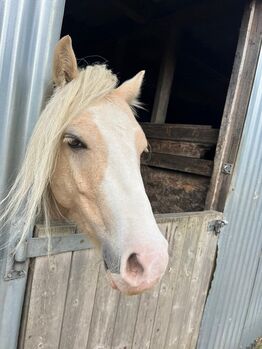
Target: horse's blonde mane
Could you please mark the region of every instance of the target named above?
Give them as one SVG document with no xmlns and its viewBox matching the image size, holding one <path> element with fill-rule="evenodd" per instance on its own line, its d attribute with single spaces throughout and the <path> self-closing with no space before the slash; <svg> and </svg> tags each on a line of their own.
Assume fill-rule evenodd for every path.
<svg viewBox="0 0 262 349">
<path fill-rule="evenodd" d="M 116 87 L 117 79 L 115 75 L 103 65 L 95 65 L 79 71 L 79 76 L 62 88 L 57 88 L 39 118 L 29 142 L 23 163 L 15 181 L 8 194 L 2 202 L 3 212 L 0 217 L 0 223 L 8 222 L 13 223 L 19 228 L 19 240 L 22 241 L 34 224 L 36 216 L 40 214 L 44 217 L 46 228 L 48 230 L 50 215 L 50 196 L 49 185 L 55 165 L 62 134 L 67 126 L 75 115 L 79 112 L 86 109 L 92 103 L 96 100 L 106 95 Z"/>
</svg>

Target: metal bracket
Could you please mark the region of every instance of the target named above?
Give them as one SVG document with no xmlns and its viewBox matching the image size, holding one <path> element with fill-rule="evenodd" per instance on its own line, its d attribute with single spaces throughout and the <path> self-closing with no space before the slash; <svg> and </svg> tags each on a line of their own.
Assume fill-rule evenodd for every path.
<svg viewBox="0 0 262 349">
<path fill-rule="evenodd" d="M 43 256 L 49 256 L 62 253 L 69 252 L 78 251 L 93 248 L 93 246 L 85 234 L 79 233 L 75 234 L 56 236 L 52 236 L 50 242 L 47 237 L 35 237 L 27 239 L 21 242 L 16 251 L 15 248 L 18 242 L 14 242 L 12 246 L 8 247 L 10 252 L 8 256 L 6 267 L 6 272 L 4 278 L 7 281 L 16 279 L 24 277 L 26 274 L 25 269 L 26 263 L 28 263 L 29 258 L 33 258 Z"/>
<path fill-rule="evenodd" d="M 246 348 L 247 349 L 261 349 L 262 347 L 262 336 L 258 338 L 251 344 L 251 345 Z"/>
<path fill-rule="evenodd" d="M 224 163 L 223 166 L 222 171 L 224 174 L 228 174 L 228 175 L 232 174 L 233 170 L 233 164 L 231 163 Z"/>
<path fill-rule="evenodd" d="M 19 270 L 21 271 L 15 270 L 10 270 L 6 275 L 5 273 L 4 280 L 6 281 L 10 281 L 15 279 L 22 278 L 26 276 L 26 274 L 25 270 Z"/>
<path fill-rule="evenodd" d="M 208 231 L 215 232 L 213 233 L 217 236 L 220 233 L 222 228 L 229 223 L 225 220 L 216 220 L 214 221 L 210 221 L 208 224 Z"/>
</svg>

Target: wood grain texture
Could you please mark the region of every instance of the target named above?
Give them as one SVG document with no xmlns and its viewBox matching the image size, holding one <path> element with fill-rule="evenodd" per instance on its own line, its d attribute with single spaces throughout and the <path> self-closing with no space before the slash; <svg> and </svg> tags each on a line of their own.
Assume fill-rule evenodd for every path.
<svg viewBox="0 0 262 349">
<path fill-rule="evenodd" d="M 164 348 L 195 349 L 201 319 L 214 261 L 217 237 L 207 230 L 208 222 L 221 217 L 220 213 L 205 211 L 203 212 L 156 215 L 157 222 L 162 232 L 168 240 L 170 259 L 168 269 L 161 282 L 154 289 L 139 296 L 130 297 L 121 295 L 116 291 L 111 289 L 107 282 L 103 266 L 98 260 L 93 250 L 74 252 L 71 262 L 71 253 L 65 253 L 50 257 L 51 269 L 49 267 L 48 257 L 41 257 L 35 259 L 28 305 L 29 309 L 26 313 L 24 344 L 20 348 L 77 349 L 155 349 Z"/>
<path fill-rule="evenodd" d="M 167 331 L 164 347 L 167 348 L 179 348 L 178 344 L 180 335 L 183 330 L 185 309 L 188 302 L 192 296 L 190 288 L 190 282 L 192 277 L 192 273 L 195 259 L 195 254 L 197 247 L 199 236 L 199 230 L 198 228 L 201 223 L 202 217 L 198 217 L 190 217 L 187 227 L 186 236 L 185 242 L 182 248 L 182 253 L 179 266 L 179 272 L 177 278 L 174 292 L 174 296 L 171 308 L 171 312 L 169 318 L 169 323 L 170 325 Z"/>
<path fill-rule="evenodd" d="M 187 236 L 187 229 L 190 218 L 182 218 L 168 224 L 165 223 L 159 224 L 161 230 L 165 232 L 166 237 L 169 243 L 169 253 L 170 259 L 168 269 L 161 282 L 153 327 L 150 342 L 150 348 L 164 348 L 167 331 L 169 327 L 169 319 L 172 308 L 172 303 L 180 267 L 183 251 L 183 245 L 185 244 L 185 240 Z"/>
<path fill-rule="evenodd" d="M 36 259 L 32 270 L 30 298 L 28 305 L 25 333 L 23 337 L 23 342 L 22 347 L 28 349 L 42 348 L 49 349 L 54 349 L 58 348 L 66 297 L 72 253 L 70 252 L 65 253 L 48 257 L 40 257 Z M 56 235 L 68 234 L 72 231 L 72 227 L 63 225 L 52 228 L 52 233 Z M 36 230 L 36 236 L 43 236 L 44 232 L 40 225 Z"/>
<path fill-rule="evenodd" d="M 146 160 L 142 157 L 141 161 L 142 165 L 152 166 L 160 168 L 168 169 L 182 172 L 196 174 L 208 177 L 210 177 L 212 173 L 213 165 L 213 161 L 209 160 L 202 159 L 198 159 L 182 156 L 173 155 L 169 154 L 161 154 L 152 152 Z"/>
<path fill-rule="evenodd" d="M 235 163 L 240 142 L 246 114 L 254 78 L 262 40 L 262 2 L 259 0 L 251 0 L 247 4 L 240 31 L 239 39 L 232 73 L 226 100 L 219 136 L 214 163 L 214 169 L 210 187 L 206 201 L 205 209 L 213 209 L 223 211 L 227 195 L 229 191 L 232 175 L 224 174 L 222 170 L 224 163 Z"/>
<path fill-rule="evenodd" d="M 179 269 L 180 273 L 176 282 L 176 287 L 173 300 L 172 309 L 169 320 L 169 326 L 164 347 L 166 349 L 170 348 L 175 349 L 194 349 L 196 345 L 201 319 L 202 315 L 198 317 L 196 314 L 202 314 L 210 280 L 214 257 L 216 249 L 216 243 L 217 237 L 211 234 L 207 230 L 208 221 L 221 218 L 221 213 L 210 213 L 210 215 L 205 217 L 191 217 L 187 229 L 187 234 L 183 250 L 180 268 Z M 191 245 L 187 242 L 191 239 Z"/>
<path fill-rule="evenodd" d="M 152 330 L 154 324 L 156 308 L 159 293 L 160 285 L 158 284 L 150 291 L 146 292 L 140 296 L 140 301 L 139 308 L 137 314 L 134 334 L 133 336 L 132 349 L 138 349 L 143 348 L 147 349 L 150 348 L 150 342 Z"/>
<path fill-rule="evenodd" d="M 140 301 L 140 296 L 138 295 L 130 297 L 131 296 L 120 295 L 120 298 L 118 306 L 113 335 L 112 343 L 111 348 L 121 348 L 132 349 L 132 343 L 134 334 L 137 315 L 139 305 Z"/>
<path fill-rule="evenodd" d="M 222 214 L 214 214 L 208 217 L 204 217 L 195 262 L 190 288 L 195 290 L 195 295 L 191 299 L 191 304 L 188 308 L 186 328 L 187 336 L 183 338 L 184 348 L 195 348 L 199 333 L 202 317 L 196 318 L 194 314 L 203 314 L 206 300 L 214 269 L 214 256 L 216 255 L 217 241 L 217 237 L 213 234 L 207 231 L 208 223 L 210 221 L 221 219 Z M 206 235 L 210 235 L 208 239 L 206 239 Z M 207 287 L 202 287 L 202 285 L 206 285 Z"/>
<path fill-rule="evenodd" d="M 176 61 L 175 56 L 175 48 L 177 41 L 178 33 L 178 29 L 172 29 L 173 30 L 169 29 L 168 31 L 164 36 L 166 39 L 164 45 L 163 52 L 163 56 L 161 64 L 155 96 L 151 120 L 152 123 L 164 123 L 165 121 L 170 97 L 174 74 Z"/>
<path fill-rule="evenodd" d="M 88 340 L 86 348 L 89 349 L 107 348 L 111 348 L 112 339 L 117 311 L 120 296 L 119 292 L 114 290 L 110 287 L 105 275 L 104 268 L 102 264 L 100 264 L 100 268 L 98 278 L 96 293 L 94 302 L 91 322 L 89 332 Z"/>
<path fill-rule="evenodd" d="M 152 139 L 148 139 L 149 145 L 150 145 L 150 149 L 153 153 L 157 153 L 168 154 L 186 157 L 197 158 L 205 158 L 206 154 L 213 148 L 212 145 L 198 143 L 186 142 L 171 141 L 167 140 Z"/>
<path fill-rule="evenodd" d="M 88 250 L 84 251 L 78 251 L 73 253 L 71 269 L 66 302 L 65 307 L 59 349 L 72 349 L 85 348 L 87 342 L 92 314 L 94 301 L 96 290 L 98 274 L 101 259 L 95 250 Z"/>
<path fill-rule="evenodd" d="M 192 142 L 208 144 L 216 144 L 217 142 L 219 130 L 208 127 L 204 127 L 197 125 L 190 125 L 184 126 L 186 125 L 172 124 L 162 124 L 140 123 L 145 133 L 148 138 L 161 139 L 165 140 L 178 141 Z"/>
</svg>

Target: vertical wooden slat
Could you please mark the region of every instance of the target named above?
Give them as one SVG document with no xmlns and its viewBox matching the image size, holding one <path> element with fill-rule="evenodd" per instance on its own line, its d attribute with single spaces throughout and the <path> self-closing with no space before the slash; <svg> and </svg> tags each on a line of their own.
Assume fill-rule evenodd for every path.
<svg viewBox="0 0 262 349">
<path fill-rule="evenodd" d="M 225 203 L 229 190 L 232 176 L 223 172 L 223 165 L 229 163 L 234 165 L 237 155 L 245 119 L 254 78 L 262 40 L 262 4 L 261 0 L 252 0 L 247 3 L 241 26 L 238 44 L 232 73 L 226 100 L 214 162 L 214 166 L 212 178 L 205 205 L 206 209 L 210 209 L 223 211 Z"/>
<path fill-rule="evenodd" d="M 183 331 L 183 324 L 182 320 L 185 312 L 185 307 L 191 296 L 190 289 L 190 284 L 192 276 L 195 259 L 195 255 L 198 243 L 200 226 L 202 226 L 203 216 L 193 216 L 189 218 L 187 228 L 185 242 L 182 248 L 182 257 L 180 261 L 178 277 L 177 277 L 172 306 L 172 308 L 169 319 L 169 329 L 168 327 L 165 343 L 162 347 L 169 348 L 176 348 L 180 349 L 178 345 L 180 333 Z"/>
<path fill-rule="evenodd" d="M 114 328 L 115 321 L 119 299 L 119 292 L 111 289 L 108 282 L 102 265 L 101 266 L 99 272 L 94 306 L 93 309 L 92 318 L 90 326 L 89 335 L 86 349 L 105 348 L 111 348 L 112 337 Z"/>
<path fill-rule="evenodd" d="M 27 306 L 25 312 L 27 319 L 23 318 L 23 322 L 27 324 L 21 333 L 19 346 L 22 348 L 31 349 L 39 348 L 52 349 L 58 348 L 61 329 L 66 296 L 71 263 L 72 252 L 46 257 L 39 257 L 35 259 L 30 268 L 30 285 L 31 289 L 26 291 L 30 299 L 26 300 Z M 51 232 L 54 235 L 65 235 L 74 232 L 74 227 L 67 225 L 59 225 L 61 226 L 52 227 Z M 44 236 L 44 231 L 41 225 L 36 227 L 35 232 L 35 236 Z"/>
<path fill-rule="evenodd" d="M 197 249 L 195 253 L 195 259 L 192 272 L 192 276 L 189 287 L 190 292 L 190 296 L 184 308 L 184 313 L 181 321 L 183 325 L 179 335 L 179 339 L 177 348 L 186 349 L 195 349 L 198 333 L 202 314 L 209 283 L 211 271 L 213 266 L 212 262 L 216 248 L 216 244 L 217 238 L 214 233 L 207 233 L 208 220 L 217 218 L 213 215 L 207 219 L 204 217 L 202 224 L 199 227 L 199 239 Z M 200 316 L 196 316 L 196 314 L 200 314 Z"/>
<path fill-rule="evenodd" d="M 140 296 L 137 295 L 132 297 L 123 295 L 121 295 L 118 307 L 114 330 L 113 338 L 111 348 L 120 348 L 131 349 L 132 345 L 133 336 L 135 328 L 137 313 L 139 305 L 140 300 Z"/>
<path fill-rule="evenodd" d="M 166 118 L 167 108 L 168 110 L 169 99 L 171 92 L 172 85 L 175 68 L 175 47 L 177 39 L 177 32 L 172 31 L 169 35 L 166 33 L 166 40 L 164 48 L 164 52 L 161 64 L 155 96 L 151 120 L 152 123 L 164 123 Z"/>
<path fill-rule="evenodd" d="M 66 303 L 65 308 L 63 323 L 59 348 L 62 349 L 74 349 L 85 348 L 87 341 L 93 308 L 99 268 L 101 259 L 95 250 L 91 249 L 92 250 L 74 252 L 73 256 Z"/>
<path fill-rule="evenodd" d="M 208 293 L 209 286 L 214 265 L 214 257 L 216 253 L 217 239 L 214 233 L 207 232 L 208 221 L 212 220 L 221 219 L 221 214 L 215 214 L 212 216 L 204 219 L 203 228 L 201 232 L 200 241 L 204 242 L 199 244 L 197 253 L 196 258 L 195 267 L 193 273 L 190 289 L 196 289 L 196 295 L 194 298 L 194 303 L 188 309 L 188 323 L 186 328 L 187 336 L 184 340 L 184 348 L 190 348 L 194 349 L 196 346 L 199 333 L 200 326 L 206 298 Z M 200 316 L 196 317 L 195 314 L 200 314 Z M 208 236 L 208 239 L 205 237 Z"/>
<path fill-rule="evenodd" d="M 150 342 L 150 348 L 160 348 L 164 347 L 166 335 L 169 323 L 169 318 L 172 306 L 173 295 L 179 270 L 180 262 L 182 258 L 183 245 L 185 244 L 186 233 L 188 224 L 190 223 L 188 219 L 178 219 L 173 222 L 160 224 L 160 229 L 166 231 L 165 235 L 169 243 L 169 253 L 170 259 L 168 269 L 161 282 L 155 316 L 154 324 Z"/>
<path fill-rule="evenodd" d="M 71 253 L 66 253 L 48 257 L 38 257 L 34 266 L 34 277 L 32 285 L 26 331 L 24 341 L 24 348 L 29 349 L 41 348 L 50 349 L 54 349 L 58 348 L 61 328 L 69 275 L 71 259 Z"/>
<path fill-rule="evenodd" d="M 30 268 L 28 269 L 28 273 L 26 289 L 21 320 L 20 325 L 20 329 L 18 343 L 17 349 L 24 349 L 25 338 L 26 334 L 28 318 L 28 316 L 30 301 L 32 285 L 34 274 L 34 264 L 35 260 L 34 260 L 29 264 Z"/>
<path fill-rule="evenodd" d="M 200 266 L 199 261 L 197 257 L 200 252 L 200 261 L 201 257 L 205 251 L 205 247 L 209 240 L 207 234 L 205 227 L 205 220 L 202 216 L 196 223 L 198 239 L 196 247 L 193 252 L 193 258 L 190 264 L 190 277 L 188 278 L 188 282 L 186 286 L 187 299 L 185 303 L 182 303 L 182 315 L 179 319 L 181 325 L 178 327 L 180 328 L 176 343 L 176 348 L 185 349 L 185 344 L 187 340 L 187 337 L 191 338 L 191 333 L 194 328 L 188 328 L 187 326 L 191 314 L 194 313 L 193 306 L 194 306 L 197 294 L 197 289 L 199 281 L 198 276 Z M 190 347 L 186 347 L 187 349 L 192 348 Z M 177 317 L 175 321 L 178 321 Z M 202 233 L 204 229 L 204 234 Z M 191 252 L 189 249 L 189 253 Z"/>
<path fill-rule="evenodd" d="M 150 340 L 155 317 L 155 314 L 158 297 L 160 285 L 156 285 L 153 290 L 149 292 L 149 291 L 141 295 L 141 297 L 138 311 L 137 316 L 135 329 L 132 346 L 132 349 L 139 349 L 143 348 L 148 349 L 150 346 Z"/>
</svg>

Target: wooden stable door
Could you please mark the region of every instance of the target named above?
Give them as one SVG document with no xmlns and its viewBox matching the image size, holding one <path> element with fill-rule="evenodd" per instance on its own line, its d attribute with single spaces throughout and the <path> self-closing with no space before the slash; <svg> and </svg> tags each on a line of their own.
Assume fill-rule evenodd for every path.
<svg viewBox="0 0 262 349">
<path fill-rule="evenodd" d="M 222 214 L 214 211 L 203 212 L 171 214 L 162 214 L 156 216 L 159 227 L 169 242 L 170 263 L 162 280 L 152 291 L 136 296 L 125 296 L 110 288 L 106 277 L 101 259 L 93 249 L 63 253 L 47 257 L 39 257 L 32 259 L 22 320 L 19 348 L 30 349 L 40 348 L 51 349 L 113 349 L 169 349 L 195 349 L 201 320 L 216 255 L 217 237 L 214 231 L 214 223 L 221 219 Z M 58 228 L 54 227 L 54 234 L 62 235 Z M 37 234 L 41 235 L 42 229 L 40 225 L 36 229 Z"/>
</svg>

